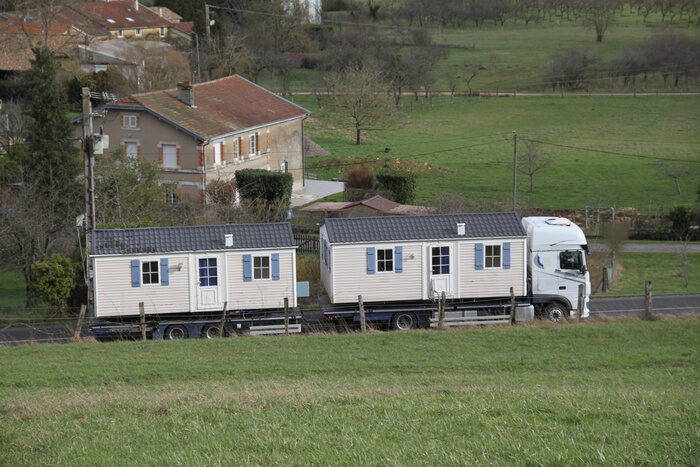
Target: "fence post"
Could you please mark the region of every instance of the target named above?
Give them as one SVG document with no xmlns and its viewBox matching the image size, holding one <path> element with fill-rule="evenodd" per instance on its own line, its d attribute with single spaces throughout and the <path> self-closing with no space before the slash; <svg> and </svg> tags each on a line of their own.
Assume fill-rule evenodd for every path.
<svg viewBox="0 0 700 467">
<path fill-rule="evenodd" d="M 515 305 L 514 288 L 510 286 L 510 304 L 511 308 L 510 313 L 510 322 L 511 324 L 515 324 Z"/>
<path fill-rule="evenodd" d="M 577 319 L 579 322 L 582 318 L 582 316 L 584 309 L 584 298 L 585 292 L 584 294 L 585 285 L 583 284 L 579 284 L 578 289 L 578 301 L 577 308 L 578 314 Z"/>
<path fill-rule="evenodd" d="M 74 333 L 73 339 L 76 340 L 80 339 L 81 332 L 84 318 L 86 310 L 86 306 L 85 304 L 81 305 L 81 306 L 77 324 Z"/>
<path fill-rule="evenodd" d="M 439 309 L 439 317 L 438 328 L 440 329 L 444 329 L 445 327 L 445 313 L 446 295 L 445 291 L 442 291 Z"/>
<path fill-rule="evenodd" d="M 602 292 L 605 293 L 608 291 L 609 286 L 607 278 L 607 267 L 603 265 L 602 270 Z"/>
<path fill-rule="evenodd" d="M 652 281 L 648 280 L 645 283 L 645 312 L 644 319 L 649 320 L 653 320 L 652 307 Z"/>
<path fill-rule="evenodd" d="M 285 335 L 289 336 L 289 310 L 288 305 L 289 301 L 288 297 L 284 297 L 284 323 Z"/>
<path fill-rule="evenodd" d="M 222 311 L 221 317 L 218 330 L 219 336 L 220 338 L 225 336 L 224 335 L 224 329 L 227 312 L 227 303 L 229 302 L 225 301 L 223 306 Z"/>
<path fill-rule="evenodd" d="M 144 302 L 139 302 L 140 325 L 141 338 L 145 341 L 146 339 L 146 326 L 145 315 Z"/>
<path fill-rule="evenodd" d="M 358 295 L 358 300 L 360 316 L 361 326 L 361 332 L 364 333 L 366 332 L 366 322 L 365 311 L 363 302 L 362 295 Z"/>
</svg>

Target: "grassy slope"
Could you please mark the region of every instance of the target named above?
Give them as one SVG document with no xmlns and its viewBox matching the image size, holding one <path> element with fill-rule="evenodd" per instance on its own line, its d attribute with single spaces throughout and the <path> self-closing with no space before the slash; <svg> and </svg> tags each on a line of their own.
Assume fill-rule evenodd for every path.
<svg viewBox="0 0 700 467">
<path fill-rule="evenodd" d="M 700 411 L 699 366 L 700 321 L 595 325 L 543 326 L 360 335 L 323 335 L 288 338 L 247 338 L 207 341 L 53 345 L 0 348 L 0 465 L 85 463 L 100 465 L 117 463 L 258 464 L 510 464 L 517 463 L 550 464 L 613 463 L 690 464 L 698 460 Z"/>
<path fill-rule="evenodd" d="M 22 274 L 19 270 L 14 269 L 10 270 L 0 270 L 0 314 L 25 306 L 26 295 L 25 292 L 25 281 Z"/>
<path fill-rule="evenodd" d="M 643 295 L 645 280 L 651 280 L 653 285 L 653 293 L 657 294 L 692 293 L 700 293 L 700 254 L 688 254 L 689 272 L 688 288 L 684 287 L 684 281 L 678 274 L 679 255 L 675 254 L 651 253 L 622 253 L 619 258 L 621 268 L 608 296 L 620 296 Z"/>
<path fill-rule="evenodd" d="M 419 177 L 417 203 L 429 202 L 442 191 L 459 193 L 467 197 L 507 202 L 511 198 L 512 164 L 512 130 L 548 142 L 580 147 L 697 161 L 700 136 L 696 130 L 700 125 L 700 97 L 590 98 L 519 97 L 495 99 L 463 98 L 450 103 L 450 98 L 435 99 L 435 107 L 422 103 L 404 113 L 401 128 L 372 132 L 360 147 L 354 145 L 349 132 L 329 130 L 323 122 L 327 117 L 316 108 L 312 99 L 298 98 L 297 102 L 314 111 L 314 119 L 306 125 L 307 133 L 335 157 L 366 159 L 387 158 L 383 148 L 392 147 L 391 158 L 409 159 L 446 168 L 448 173 L 436 173 L 426 170 Z M 535 175 L 535 194 L 529 194 L 526 176 L 519 175 L 520 201 L 522 205 L 558 209 L 583 209 L 585 205 L 648 208 L 650 201 L 654 207 L 694 202 L 700 179 L 700 171 L 681 180 L 682 196 L 677 196 L 672 179 L 659 179 L 656 160 L 625 157 L 547 146 L 543 150 L 554 158 L 554 165 Z M 332 170 L 313 169 L 313 165 L 333 164 L 326 157 L 306 159 L 309 170 L 326 177 L 343 176 L 348 167 L 342 166 Z M 411 98 L 404 100 L 405 108 L 410 108 Z"/>
</svg>

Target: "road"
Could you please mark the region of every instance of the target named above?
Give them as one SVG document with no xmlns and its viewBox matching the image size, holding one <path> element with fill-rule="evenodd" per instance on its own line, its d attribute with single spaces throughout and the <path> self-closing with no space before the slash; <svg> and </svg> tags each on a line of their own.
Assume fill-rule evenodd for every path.
<svg viewBox="0 0 700 467">
<path fill-rule="evenodd" d="M 65 343 L 71 340 L 74 330 L 74 324 L 59 325 L 52 325 L 40 326 L 31 328 L 27 327 L 14 327 L 0 330 L 0 345 L 14 345 L 30 343 Z M 590 301 L 589 306 L 591 313 L 591 317 L 601 316 L 642 315 L 644 311 L 644 297 L 617 297 L 615 298 L 595 298 Z M 700 294 L 692 295 L 661 295 L 653 297 L 653 310 L 654 314 L 679 315 L 694 313 L 700 313 Z M 87 329 L 83 329 L 83 336 L 89 335 Z"/>
<path fill-rule="evenodd" d="M 685 245 L 675 242 L 677 243 L 626 243 L 622 245 L 621 252 L 640 253 L 681 253 L 684 249 L 688 253 L 700 253 L 700 243 L 695 242 Z M 589 246 L 591 252 L 604 251 L 608 251 L 609 248 L 606 244 L 598 242 L 591 242 Z"/>
</svg>

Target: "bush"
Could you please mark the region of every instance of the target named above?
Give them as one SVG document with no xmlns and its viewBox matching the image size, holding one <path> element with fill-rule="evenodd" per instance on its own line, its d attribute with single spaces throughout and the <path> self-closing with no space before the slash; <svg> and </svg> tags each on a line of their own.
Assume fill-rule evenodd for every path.
<svg viewBox="0 0 700 467">
<path fill-rule="evenodd" d="M 239 188 L 240 197 L 254 201 L 264 200 L 271 204 L 281 201 L 288 205 L 290 202 L 293 183 L 292 175 L 288 173 L 278 173 L 260 169 L 244 169 L 236 171 L 235 176 L 236 184 Z"/>
<path fill-rule="evenodd" d="M 586 81 L 590 76 L 591 69 L 596 59 L 588 50 L 582 50 L 571 49 L 555 54 L 552 58 L 547 78 L 554 90 L 561 86 L 570 89 L 581 89 L 586 87 Z"/>
<path fill-rule="evenodd" d="M 395 202 L 404 204 L 408 204 L 414 201 L 417 182 L 414 174 L 402 171 L 388 169 L 384 169 L 378 173 L 376 177 L 379 184 L 393 193 Z"/>
<path fill-rule="evenodd" d="M 54 253 L 45 260 L 34 262 L 31 268 L 32 282 L 32 294 L 41 301 L 62 311 L 66 308 L 74 289 L 80 285 L 80 265 L 64 255 Z"/>
<path fill-rule="evenodd" d="M 346 178 L 345 185 L 349 188 L 372 189 L 375 183 L 375 177 L 371 170 L 363 166 L 356 166 L 347 173 Z"/>
<path fill-rule="evenodd" d="M 222 205 L 235 205 L 236 191 L 236 185 L 235 180 L 215 180 L 207 183 L 207 193 L 209 202 Z"/>
</svg>

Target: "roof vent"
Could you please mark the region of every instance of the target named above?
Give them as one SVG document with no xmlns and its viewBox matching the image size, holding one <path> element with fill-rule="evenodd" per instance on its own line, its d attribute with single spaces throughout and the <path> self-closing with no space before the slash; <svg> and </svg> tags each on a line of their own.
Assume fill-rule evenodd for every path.
<svg viewBox="0 0 700 467">
<path fill-rule="evenodd" d="M 225 246 L 228 247 L 233 247 L 233 234 L 225 234 Z"/>
<path fill-rule="evenodd" d="M 466 234 L 465 223 L 457 223 L 457 235 L 462 236 L 463 236 Z"/>
</svg>

